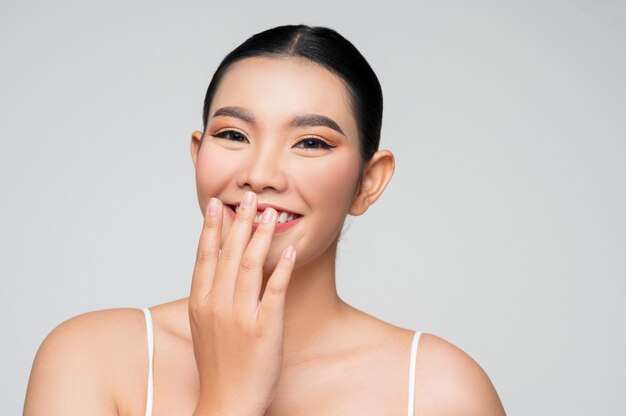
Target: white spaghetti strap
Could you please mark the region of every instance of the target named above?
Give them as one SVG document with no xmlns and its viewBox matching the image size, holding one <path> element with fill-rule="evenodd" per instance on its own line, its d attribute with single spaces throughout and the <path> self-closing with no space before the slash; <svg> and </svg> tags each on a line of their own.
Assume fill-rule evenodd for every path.
<svg viewBox="0 0 626 416">
<path fill-rule="evenodd" d="M 409 368 L 409 375 L 408 408 L 408 416 L 413 416 L 414 412 L 414 403 L 415 381 L 415 373 L 416 357 L 419 340 L 421 333 L 420 331 L 416 331 L 413 337 L 411 348 Z"/>
<path fill-rule="evenodd" d="M 152 412 L 153 392 L 153 365 L 154 343 L 153 325 L 150 310 L 147 308 L 141 308 L 145 316 L 147 333 L 148 355 L 149 360 L 148 373 L 147 396 L 146 405 L 145 416 L 151 416 Z"/>
</svg>

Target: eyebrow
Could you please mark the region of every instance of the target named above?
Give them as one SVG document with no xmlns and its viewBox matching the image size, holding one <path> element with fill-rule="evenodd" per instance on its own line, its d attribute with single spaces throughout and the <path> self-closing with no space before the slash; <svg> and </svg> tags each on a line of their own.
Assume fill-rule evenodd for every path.
<svg viewBox="0 0 626 416">
<path fill-rule="evenodd" d="M 338 124 L 333 120 L 326 116 L 311 113 L 311 114 L 296 115 L 288 124 L 292 127 L 305 127 L 324 126 L 334 130 L 341 134 L 345 137 L 345 134 Z M 241 107 L 231 106 L 227 107 L 223 107 L 215 111 L 212 117 L 213 118 L 217 116 L 225 116 L 237 118 L 252 124 L 255 122 L 254 116 Z"/>
<path fill-rule="evenodd" d="M 254 123 L 254 117 L 244 109 L 240 107 L 224 107 L 215 111 L 212 117 L 213 118 L 217 116 L 227 116 L 241 119 L 249 123 Z"/>
<path fill-rule="evenodd" d="M 335 121 L 328 117 L 322 115 L 314 114 L 305 114 L 303 115 L 299 115 L 294 117 L 290 123 L 291 127 L 301 127 L 324 126 L 330 128 L 345 136 L 345 134 L 340 127 Z"/>
</svg>

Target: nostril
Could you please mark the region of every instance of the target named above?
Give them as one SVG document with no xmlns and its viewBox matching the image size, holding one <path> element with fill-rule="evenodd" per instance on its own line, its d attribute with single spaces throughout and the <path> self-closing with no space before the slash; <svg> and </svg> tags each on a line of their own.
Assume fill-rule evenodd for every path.
<svg viewBox="0 0 626 416">
<path fill-rule="evenodd" d="M 240 188 L 258 193 L 265 191 L 275 191 L 279 192 L 284 191 L 287 187 L 287 179 L 285 173 L 280 167 L 280 163 L 274 159 L 270 160 L 261 163 L 256 163 L 241 171 L 237 177 L 237 184 Z"/>
</svg>

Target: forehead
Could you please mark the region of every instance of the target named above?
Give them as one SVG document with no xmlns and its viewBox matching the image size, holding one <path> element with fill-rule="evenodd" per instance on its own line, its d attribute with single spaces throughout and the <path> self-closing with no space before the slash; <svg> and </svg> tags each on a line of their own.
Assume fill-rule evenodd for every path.
<svg viewBox="0 0 626 416">
<path fill-rule="evenodd" d="M 210 115 L 218 108 L 226 106 L 235 106 L 244 107 L 253 113 L 256 119 L 279 122 L 290 119 L 295 115 L 312 113 L 324 115 L 335 120 L 349 137 L 357 137 L 357 129 L 350 101 L 350 96 L 343 80 L 319 64 L 302 58 L 282 57 L 251 57 L 237 62 L 226 72 L 217 89 L 211 105 Z"/>
</svg>

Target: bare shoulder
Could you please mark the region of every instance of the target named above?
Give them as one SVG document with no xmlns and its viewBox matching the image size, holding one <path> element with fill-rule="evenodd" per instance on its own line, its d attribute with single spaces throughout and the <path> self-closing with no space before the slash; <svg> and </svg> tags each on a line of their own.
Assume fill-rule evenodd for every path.
<svg viewBox="0 0 626 416">
<path fill-rule="evenodd" d="M 494 387 L 488 376 L 478 363 L 462 350 L 453 344 L 438 336 L 424 332 L 420 338 L 416 363 L 416 414 L 451 415 L 504 415 L 505 411 Z"/>
<path fill-rule="evenodd" d="M 129 378 L 135 367 L 140 368 L 142 357 L 146 355 L 145 344 L 140 341 L 145 339 L 145 324 L 142 311 L 137 309 L 122 308 L 91 312 L 76 316 L 62 323 L 52 330 L 42 343 L 36 355 L 31 372 L 25 402 L 24 415 L 88 414 L 93 415 L 117 415 L 120 403 L 118 403 L 119 392 L 131 387 L 133 383 Z"/>
</svg>

